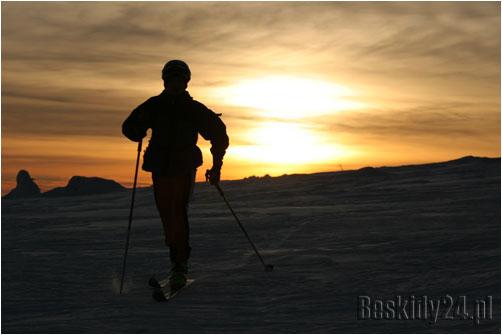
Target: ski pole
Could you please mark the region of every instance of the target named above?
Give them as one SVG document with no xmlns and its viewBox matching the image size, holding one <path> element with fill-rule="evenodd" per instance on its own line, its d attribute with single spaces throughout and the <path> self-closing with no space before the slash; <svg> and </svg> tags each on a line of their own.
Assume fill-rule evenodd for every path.
<svg viewBox="0 0 502 335">
<path fill-rule="evenodd" d="M 140 140 L 138 144 L 137 155 L 134 180 L 132 193 L 132 197 L 129 216 L 129 220 L 127 234 L 123 263 L 121 281 L 120 290 L 120 294 L 122 293 L 125 274 L 126 267 L 126 263 L 128 251 L 130 238 L 130 234 L 132 222 L 132 218 L 134 205 L 135 194 L 137 181 L 138 169 L 141 149 L 142 147 L 142 140 Z"/>
<path fill-rule="evenodd" d="M 223 192 L 218 183 L 216 183 L 215 186 L 226 204 L 230 210 L 244 234 L 253 248 L 260 261 L 264 267 L 265 271 L 269 272 L 273 270 L 273 265 L 265 263 L 262 257 L 258 251 L 255 245 L 252 241 L 250 237 L 242 224 L 236 215 L 226 198 Z"/>
</svg>

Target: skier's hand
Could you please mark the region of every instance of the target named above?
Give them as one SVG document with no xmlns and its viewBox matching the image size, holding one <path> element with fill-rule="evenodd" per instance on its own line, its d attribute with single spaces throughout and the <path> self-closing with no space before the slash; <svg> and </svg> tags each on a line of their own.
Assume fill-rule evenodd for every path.
<svg viewBox="0 0 502 335">
<path fill-rule="evenodd" d="M 122 132 L 128 139 L 132 141 L 137 142 L 141 141 L 146 135 L 146 130 L 134 124 L 129 120 L 131 119 L 128 119 L 123 123 L 122 128 Z"/>
<path fill-rule="evenodd" d="M 207 170 L 205 176 L 207 182 L 208 180 L 211 185 L 219 184 L 218 183 L 220 180 L 220 169 L 216 167 L 212 167 L 211 169 Z"/>
<path fill-rule="evenodd" d="M 146 135 L 146 131 L 138 129 L 139 128 L 135 128 L 131 129 L 130 137 L 129 137 L 132 141 L 137 142 L 141 141 L 147 134 Z"/>
</svg>

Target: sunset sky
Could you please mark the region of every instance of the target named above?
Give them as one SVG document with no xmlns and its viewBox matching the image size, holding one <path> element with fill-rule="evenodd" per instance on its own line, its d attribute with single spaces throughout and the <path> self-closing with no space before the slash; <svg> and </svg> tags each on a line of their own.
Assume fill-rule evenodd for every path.
<svg viewBox="0 0 502 335">
<path fill-rule="evenodd" d="M 2 2 L 2 111 L 2 194 L 14 187 L 17 170 L 26 169 L 44 191 L 57 186 L 64 186 L 72 175 L 95 176 L 113 179 L 128 187 L 132 185 L 137 145 L 122 136 L 121 123 L 138 104 L 162 91 L 161 68 L 169 59 L 183 59 L 191 66 L 192 78 L 188 90 L 192 96 L 222 116 L 230 138 L 230 146 L 224 160 L 222 179 L 237 179 L 252 175 L 319 172 L 375 166 L 442 161 L 468 155 L 500 157 L 500 2 L 324 2 L 320 3 L 278 2 L 213 3 L 203 2 Z M 200 181 L 211 162 L 208 143 L 199 137 L 205 161 L 197 176 Z M 151 185 L 150 173 L 140 171 L 140 185 Z"/>
</svg>

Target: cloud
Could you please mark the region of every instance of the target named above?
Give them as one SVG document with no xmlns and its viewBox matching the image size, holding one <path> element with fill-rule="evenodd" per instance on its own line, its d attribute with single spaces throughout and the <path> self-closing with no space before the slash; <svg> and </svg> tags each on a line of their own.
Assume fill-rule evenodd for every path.
<svg viewBox="0 0 502 335">
<path fill-rule="evenodd" d="M 164 62 L 173 58 L 185 59 L 192 68 L 193 78 L 189 87 L 191 94 L 217 112 L 222 112 L 236 143 L 248 143 L 241 134 L 261 123 L 251 110 L 226 106 L 207 93 L 215 87 L 227 86 L 243 78 L 266 76 L 271 74 L 313 77 L 354 88 L 360 101 L 369 105 L 368 109 L 350 114 L 334 114 L 308 121 L 324 125 L 332 133 L 344 133 L 354 143 L 371 137 L 380 141 L 411 141 L 426 137 L 429 144 L 434 145 L 432 138 L 464 137 L 491 140 L 500 138 L 500 2 L 2 2 L 2 136 L 48 136 L 73 138 L 80 135 L 122 138 L 119 126 L 136 105 L 161 91 L 160 71 Z M 499 143 L 492 143 L 493 150 L 499 150 Z"/>
<path fill-rule="evenodd" d="M 401 142 L 431 144 L 440 139 L 456 142 L 458 146 L 463 142 L 467 142 L 478 139 L 483 139 L 489 143 L 493 142 L 498 136 L 500 120 L 500 115 L 496 112 L 497 106 L 471 104 L 467 103 L 454 103 L 440 103 L 397 109 L 361 111 L 341 116 L 336 121 L 330 122 L 325 126 L 324 131 L 334 134 L 350 134 L 355 141 L 364 142 L 397 143 Z"/>
<path fill-rule="evenodd" d="M 382 56 L 417 57 L 441 55 L 448 57 L 456 55 L 458 50 L 472 53 L 470 46 L 483 47 L 475 51 L 477 56 L 495 59 L 499 39 L 496 32 L 500 18 L 496 10 L 497 3 L 472 4 L 468 3 L 454 3 L 450 4 L 432 3 L 418 5 L 411 3 L 314 3 L 182 3 L 63 3 L 43 4 L 4 4 L 4 35 L 9 42 L 20 48 L 43 48 L 48 46 L 57 53 L 47 53 L 48 57 L 67 54 L 67 61 L 81 62 L 85 59 L 106 61 L 111 55 L 119 61 L 144 62 L 147 57 L 164 59 L 167 53 L 189 53 L 195 62 L 206 62 L 221 64 L 230 61 L 249 66 L 250 57 L 260 57 L 254 52 L 260 49 L 263 53 L 282 55 L 300 50 L 305 53 L 337 54 Z M 224 56 L 216 63 L 209 58 L 215 55 Z M 11 48 L 6 48 L 6 55 L 16 51 Z M 456 49 L 448 51 L 452 41 Z M 100 50 L 99 54 L 93 54 L 93 50 Z M 43 59 L 45 53 L 37 53 Z"/>
</svg>

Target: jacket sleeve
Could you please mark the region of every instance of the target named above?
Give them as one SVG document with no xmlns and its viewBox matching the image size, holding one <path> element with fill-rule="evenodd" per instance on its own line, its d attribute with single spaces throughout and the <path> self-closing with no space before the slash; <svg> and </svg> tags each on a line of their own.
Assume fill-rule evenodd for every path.
<svg viewBox="0 0 502 335">
<path fill-rule="evenodd" d="M 122 126 L 122 134 L 132 141 L 138 142 L 146 136 L 147 129 L 152 127 L 151 116 L 152 118 L 152 97 L 135 108 L 123 123 Z"/>
<path fill-rule="evenodd" d="M 211 144 L 210 150 L 213 157 L 213 167 L 221 168 L 223 162 L 223 158 L 229 145 L 229 139 L 227 134 L 225 125 L 218 115 L 222 114 L 217 114 L 202 104 L 197 102 L 198 108 L 196 120 L 198 131 L 204 139 L 209 140 Z"/>
</svg>

